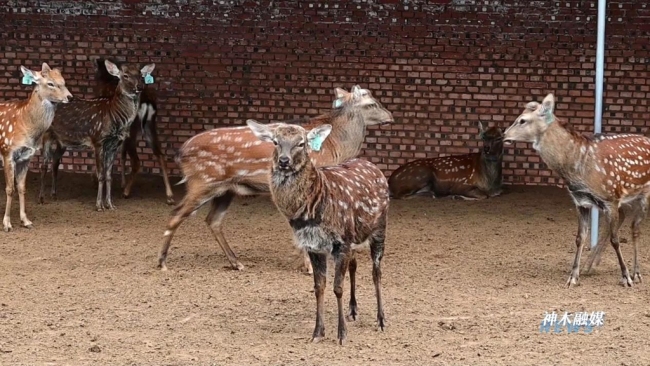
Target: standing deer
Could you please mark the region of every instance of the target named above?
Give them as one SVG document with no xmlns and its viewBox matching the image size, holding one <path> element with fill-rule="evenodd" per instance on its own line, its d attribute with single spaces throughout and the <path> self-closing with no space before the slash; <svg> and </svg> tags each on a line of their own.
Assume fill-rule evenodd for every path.
<svg viewBox="0 0 650 366">
<path fill-rule="evenodd" d="M 129 198 L 137 174 L 140 168 L 140 161 L 137 152 L 137 138 L 141 132 L 144 139 L 152 150 L 160 165 L 166 193 L 167 204 L 174 204 L 173 193 L 169 181 L 165 155 L 162 150 L 158 134 L 156 123 L 157 110 L 156 95 L 156 90 L 151 86 L 146 85 L 140 96 L 140 103 L 138 107 L 138 112 L 134 121 L 131 126 L 129 135 L 124 141 L 121 151 L 121 185 L 123 189 L 123 198 Z M 109 73 L 105 65 L 105 59 L 101 58 L 96 60 L 96 95 L 102 97 L 111 97 L 114 93 L 118 84 L 118 80 Z M 128 183 L 126 182 L 125 173 L 125 165 L 127 153 L 131 161 L 131 170 Z M 109 60 L 119 67 L 121 67 L 121 63 Z"/>
<path fill-rule="evenodd" d="M 381 295 L 381 261 L 383 256 L 389 197 L 387 181 L 381 170 L 371 163 L 362 159 L 353 159 L 336 166 L 316 168 L 310 159 L 309 150 L 316 148 L 331 133 L 332 125 L 321 125 L 307 132 L 302 126 L 284 124 L 263 125 L 248 119 L 247 125 L 261 141 L 270 142 L 274 145 L 270 182 L 270 189 L 273 202 L 290 223 L 298 247 L 308 252 L 313 267 L 314 287 L 317 304 L 316 323 L 312 338 L 315 343 L 324 337 L 323 307 L 327 273 L 327 255 L 331 253 L 336 264 L 334 286 L 338 310 L 338 343 L 343 345 L 347 333 L 342 304 L 343 284 L 346 273 L 349 269 L 351 287 L 349 319 L 356 320 L 357 306 L 355 295 L 355 277 L 357 264 L 354 252 L 357 246 L 369 244 L 373 263 L 373 278 L 377 303 L 377 318 L 379 329 L 384 330 L 384 316 Z"/>
<path fill-rule="evenodd" d="M 234 197 L 238 195 L 252 195 L 269 194 L 268 168 L 273 147 L 259 141 L 247 126 L 239 127 L 218 128 L 198 134 L 186 141 L 178 152 L 177 161 L 183 173 L 187 191 L 184 198 L 175 208 L 164 235 L 164 240 L 159 256 L 158 267 L 166 271 L 166 258 L 174 233 L 185 219 L 207 202 L 212 202 L 206 221 L 233 268 L 239 270 L 244 268 L 228 244 L 222 232 L 222 221 Z M 330 138 L 324 142 L 322 147 L 311 152 L 310 156 L 317 166 L 333 165 L 357 156 L 361 149 L 367 126 L 393 122 L 393 116 L 367 90 L 355 85 L 350 93 L 340 88 L 335 89 L 336 98 L 331 111 L 307 121 L 302 121 L 307 128 L 327 123 L 333 126 Z M 311 267 L 305 251 L 303 251 L 303 264 L 306 271 L 311 274 Z"/>
<path fill-rule="evenodd" d="M 43 134 L 51 125 L 58 103 L 68 103 L 72 96 L 65 85 L 65 81 L 58 68 L 52 69 L 44 62 L 40 72 L 33 71 L 21 65 L 21 71 L 23 75 L 23 83 L 28 85 L 37 84 L 27 100 L 19 100 L 0 102 L 0 151 L 2 155 L 6 188 L 6 207 L 3 222 L 4 231 L 8 232 L 12 230 L 10 215 L 14 184 L 17 183 L 20 211 L 20 219 L 23 227 L 32 228 L 33 224 L 27 217 L 25 210 L 26 177 L 31 159 L 38 148 Z"/>
<path fill-rule="evenodd" d="M 98 191 L 96 203 L 97 210 L 114 209 L 111 196 L 112 168 L 117 150 L 129 134 L 131 125 L 135 118 L 138 111 L 140 94 L 143 89 L 143 79 L 152 73 L 156 64 L 150 64 L 139 69 L 134 66 L 125 64 L 119 67 L 106 59 L 105 64 L 109 73 L 120 80 L 114 94 L 111 98 L 102 97 L 93 99 L 76 100 L 58 109 L 51 127 L 46 132 L 43 138 L 44 158 L 41 167 L 41 188 L 39 196 L 40 203 L 44 201 L 45 178 L 48 162 L 52 159 L 52 196 L 56 197 L 56 182 L 60 160 L 67 148 L 80 146 L 93 148 L 96 164 L 95 168 L 98 182 Z M 106 196 L 104 201 L 103 193 L 104 183 L 106 187 Z"/>
<path fill-rule="evenodd" d="M 467 199 L 481 199 L 501 195 L 502 188 L 503 131 L 497 127 L 492 127 L 487 129 L 479 122 L 480 137 L 484 143 L 481 152 L 466 155 L 450 156 L 428 159 L 418 159 L 405 164 L 394 171 L 388 181 L 392 198 L 399 199 L 415 195 L 426 194 L 432 194 L 436 197 L 450 195 Z"/>
<path fill-rule="evenodd" d="M 567 287 L 577 284 L 579 278 L 580 258 L 589 230 L 590 208 L 595 207 L 604 213 L 607 224 L 607 235 L 616 253 L 621 271 L 621 283 L 625 286 L 633 286 L 633 281 L 642 281 L 638 260 L 638 241 L 640 234 L 640 223 L 646 215 L 650 190 L 650 139 L 641 135 L 625 134 L 616 135 L 608 134 L 598 134 L 589 138 L 576 132 L 565 122 L 558 120 L 554 113 L 555 102 L 553 94 L 548 94 L 541 103 L 529 102 L 523 112 L 505 132 L 503 141 L 508 145 L 516 141 L 531 142 L 543 161 L 565 181 L 579 213 L 578 232 L 576 236 L 577 249 Z M 631 278 L 620 250 L 618 232 L 625 216 L 619 214 L 627 206 L 632 209 L 632 238 L 634 249 L 634 260 L 633 277 Z M 599 251 L 594 250 L 588 264 L 587 272 L 591 267 L 591 263 Z"/>
</svg>

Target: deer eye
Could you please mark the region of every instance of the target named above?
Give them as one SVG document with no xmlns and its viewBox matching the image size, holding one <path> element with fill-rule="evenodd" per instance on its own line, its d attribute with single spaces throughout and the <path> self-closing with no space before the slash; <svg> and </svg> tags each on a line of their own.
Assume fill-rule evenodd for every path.
<svg viewBox="0 0 650 366">
<path fill-rule="evenodd" d="M 520 122 L 521 126 L 522 125 L 527 123 L 527 120 L 525 119 L 521 119 Z"/>
<path fill-rule="evenodd" d="M 304 146 L 304 142 L 302 142 L 297 145 L 299 148 L 305 147 Z"/>
<path fill-rule="evenodd" d="M 130 76 L 127 74 L 125 74 L 124 77 L 126 79 L 130 79 Z"/>
<path fill-rule="evenodd" d="M 272 140 L 273 143 L 276 147 L 278 144 L 277 140 Z"/>
<path fill-rule="evenodd" d="M 47 85 L 49 87 L 54 88 L 55 86 L 53 82 L 48 82 Z"/>
</svg>

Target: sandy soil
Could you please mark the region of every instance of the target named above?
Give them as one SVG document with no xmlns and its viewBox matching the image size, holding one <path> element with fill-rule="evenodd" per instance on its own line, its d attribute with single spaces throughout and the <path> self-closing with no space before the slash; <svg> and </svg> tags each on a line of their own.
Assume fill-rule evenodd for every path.
<svg viewBox="0 0 650 366">
<path fill-rule="evenodd" d="M 95 191 L 88 175 L 61 174 L 59 201 L 36 205 L 37 178 L 30 174 L 28 214 L 36 226 L 31 230 L 20 228 L 16 199 L 13 212 L 14 233 L 0 233 L 0 365 L 319 365 L 323 364 L 532 365 L 580 364 L 637 365 L 650 364 L 650 332 L 649 283 L 627 289 L 618 285 L 619 273 L 613 250 L 608 248 L 595 275 L 583 275 L 579 286 L 568 291 L 564 286 L 575 250 L 576 214 L 566 191 L 556 188 L 511 187 L 505 196 L 480 202 L 422 199 L 391 202 L 384 262 L 384 298 L 388 327 L 384 333 L 375 331 L 375 306 L 369 256 L 360 261 L 358 272 L 359 321 L 349 324 L 347 345 L 336 346 L 336 304 L 329 277 L 326 304 L 326 340 L 318 344 L 307 343 L 313 328 L 315 309 L 312 278 L 297 272 L 297 255 L 292 246 L 290 229 L 266 197 L 237 199 L 225 221 L 225 234 L 246 268 L 241 273 L 225 268 L 227 261 L 204 222 L 205 208 L 182 224 L 173 243 L 166 273 L 155 269 L 156 258 L 170 210 L 165 203 L 162 182 L 158 177 L 141 178 L 131 199 L 116 198 L 116 212 L 94 212 Z M 591 334 L 540 334 L 539 327 L 545 311 L 605 311 L 605 325 Z M 646 235 L 641 246 L 642 268 L 650 268 Z M 621 245 L 628 264 L 632 259 L 631 244 Z M 177 200 L 183 195 L 183 187 L 175 187 Z M 621 237 L 630 238 L 627 223 Z"/>
</svg>

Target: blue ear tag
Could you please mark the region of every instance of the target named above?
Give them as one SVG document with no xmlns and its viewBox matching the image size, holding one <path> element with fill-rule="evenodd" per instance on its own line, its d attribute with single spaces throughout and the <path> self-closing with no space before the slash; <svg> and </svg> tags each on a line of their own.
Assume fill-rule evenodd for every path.
<svg viewBox="0 0 650 366">
<path fill-rule="evenodd" d="M 317 136 L 310 140 L 309 142 L 310 148 L 315 151 L 320 151 L 323 140 L 322 140 L 321 136 Z"/>
<path fill-rule="evenodd" d="M 25 74 L 22 79 L 22 84 L 29 85 L 33 84 L 34 80 L 30 74 Z"/>
<path fill-rule="evenodd" d="M 145 84 L 150 84 L 154 83 L 154 77 L 150 74 L 146 74 L 144 78 L 145 82 Z"/>
<path fill-rule="evenodd" d="M 333 108 L 338 108 L 342 106 L 342 101 L 340 99 L 336 99 L 333 103 Z"/>
</svg>

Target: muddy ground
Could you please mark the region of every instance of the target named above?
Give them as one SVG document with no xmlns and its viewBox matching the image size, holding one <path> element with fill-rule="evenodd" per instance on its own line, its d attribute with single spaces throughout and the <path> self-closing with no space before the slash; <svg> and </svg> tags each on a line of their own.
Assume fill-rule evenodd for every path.
<svg viewBox="0 0 650 366">
<path fill-rule="evenodd" d="M 241 273 L 228 269 L 226 259 L 204 223 L 205 207 L 184 223 L 177 232 L 168 261 L 170 272 L 161 272 L 154 267 L 170 209 L 165 203 L 162 180 L 155 176 L 141 178 L 130 200 L 116 198 L 117 211 L 103 213 L 94 211 L 95 191 L 89 176 L 62 174 L 58 201 L 36 205 L 37 175 L 29 174 L 28 214 L 35 226 L 31 231 L 20 227 L 17 200 L 12 211 L 14 232 L 0 234 L 0 365 L 355 365 L 386 364 L 469 365 L 554 365 L 558 364 L 623 365 L 650 364 L 650 283 L 645 283 L 630 289 L 617 285 L 620 274 L 613 250 L 609 247 L 595 275 L 582 275 L 579 287 L 568 290 L 564 287 L 575 250 L 576 214 L 567 193 L 560 188 L 511 187 L 505 196 L 480 202 L 422 199 L 391 202 L 384 266 L 383 290 L 388 328 L 382 333 L 375 330 L 375 304 L 369 255 L 361 257 L 358 272 L 359 321 L 349 324 L 347 345 L 336 345 L 336 303 L 329 276 L 326 301 L 326 339 L 320 344 L 307 343 L 314 326 L 315 303 L 312 278 L 297 272 L 298 257 L 292 247 L 290 229 L 267 197 L 237 199 L 225 221 L 225 234 L 246 268 Z M 605 325 L 590 334 L 540 334 L 539 327 L 545 312 L 605 311 Z M 642 269 L 648 278 L 650 265 L 647 235 L 641 242 Z M 631 264 L 632 251 L 630 243 L 622 245 L 624 257 Z M 175 187 L 177 201 L 181 198 L 185 188 Z M 627 223 L 621 237 L 630 239 Z M 347 278 L 344 303 L 349 299 Z"/>
</svg>

